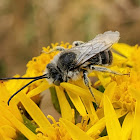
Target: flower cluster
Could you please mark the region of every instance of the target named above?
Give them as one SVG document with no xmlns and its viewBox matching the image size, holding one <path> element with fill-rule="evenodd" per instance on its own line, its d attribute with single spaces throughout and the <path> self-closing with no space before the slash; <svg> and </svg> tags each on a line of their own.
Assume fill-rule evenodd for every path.
<svg viewBox="0 0 140 140">
<path fill-rule="evenodd" d="M 17 94 L 16 98 L 13 98 L 9 106 L 7 105 L 7 101 L 12 94 L 30 81 L 28 80 L 18 80 L 2 82 L 0 84 L 0 138 L 5 140 L 20 139 L 22 136 L 22 139 L 37 140 L 96 140 L 119 140 L 117 139 L 128 140 L 130 139 L 135 140 L 140 140 L 140 125 L 139 127 L 140 119 L 140 115 L 139 111 L 140 107 L 140 68 L 139 57 L 140 49 L 137 45 L 133 47 L 125 44 L 113 44 L 113 52 L 114 59 L 113 63 L 109 68 L 118 72 L 122 73 L 122 75 L 116 75 L 108 73 L 98 72 L 93 72 L 89 74 L 89 77 L 93 79 L 97 78 L 96 82 L 92 82 L 92 90 L 99 106 L 98 107 L 93 103 L 94 99 L 90 93 L 88 89 L 84 84 L 82 78 L 76 81 L 72 81 L 71 83 L 61 83 L 59 87 L 54 85 L 49 84 L 46 79 L 42 79 L 37 81 L 33 83 Z M 61 113 L 61 117 L 57 123 L 54 118 L 48 114 L 47 118 L 31 98 L 39 94 L 53 86 L 55 87 L 57 97 L 59 102 Z M 47 47 L 48 48 L 43 47 L 43 53 L 39 56 L 34 58 L 28 62 L 27 66 L 27 70 L 23 77 L 30 77 L 42 75 L 44 71 L 46 66 L 53 58 L 58 52 L 45 53 L 56 47 L 59 44 L 57 43 Z M 22 105 L 32 119 L 28 120 L 23 111 L 19 111 L 18 107 Z M 59 45 L 69 49 L 72 46 L 68 43 L 64 44 L 63 42 Z M 21 104 L 19 105 L 19 101 Z"/>
</svg>

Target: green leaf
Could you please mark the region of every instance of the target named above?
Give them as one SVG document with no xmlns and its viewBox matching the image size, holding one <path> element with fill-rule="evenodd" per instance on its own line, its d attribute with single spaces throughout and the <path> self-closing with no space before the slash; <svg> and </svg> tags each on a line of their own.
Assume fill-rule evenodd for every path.
<svg viewBox="0 0 140 140">
<path fill-rule="evenodd" d="M 36 134 L 36 131 L 37 125 L 30 120 L 24 115 L 22 115 L 23 120 L 26 127 L 30 129 L 32 132 Z M 17 134 L 17 138 L 14 140 L 28 140 L 22 133 L 18 132 Z"/>
<path fill-rule="evenodd" d="M 24 115 L 22 115 L 25 126 L 31 130 L 32 132 L 36 134 L 36 129 L 38 126 L 30 120 Z"/>
<path fill-rule="evenodd" d="M 56 92 L 55 87 L 50 87 L 49 89 L 51 93 L 51 97 L 54 108 L 56 109 L 58 113 L 61 113 L 60 107 L 58 99 Z"/>
<path fill-rule="evenodd" d="M 23 134 L 19 132 L 17 135 L 17 138 L 14 140 L 28 140 Z"/>
<path fill-rule="evenodd" d="M 103 86 L 104 85 L 100 85 L 98 88 L 99 91 L 103 93 L 104 93 L 105 89 Z"/>
</svg>

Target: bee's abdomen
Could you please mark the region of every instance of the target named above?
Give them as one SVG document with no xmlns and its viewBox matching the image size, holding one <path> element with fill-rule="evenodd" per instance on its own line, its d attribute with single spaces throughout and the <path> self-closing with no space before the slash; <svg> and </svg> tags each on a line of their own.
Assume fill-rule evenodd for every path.
<svg viewBox="0 0 140 140">
<path fill-rule="evenodd" d="M 112 54 L 113 53 L 109 50 L 106 50 L 97 54 L 93 57 L 88 60 L 88 61 L 90 64 L 91 65 L 110 65 L 111 64 L 113 59 Z"/>
<path fill-rule="evenodd" d="M 109 66 L 111 64 L 113 59 L 112 54 L 112 53 L 109 49 L 108 51 L 104 51 L 99 53 L 99 54 L 101 58 L 101 64 L 104 65 L 108 64 Z"/>
</svg>

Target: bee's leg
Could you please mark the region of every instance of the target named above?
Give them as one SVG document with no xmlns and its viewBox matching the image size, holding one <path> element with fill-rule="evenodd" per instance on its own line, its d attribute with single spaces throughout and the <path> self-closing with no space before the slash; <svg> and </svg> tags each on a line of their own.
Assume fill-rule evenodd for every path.
<svg viewBox="0 0 140 140">
<path fill-rule="evenodd" d="M 85 85 L 87 86 L 94 99 L 97 106 L 98 106 L 98 104 L 94 95 L 92 91 L 89 79 L 87 75 L 87 71 L 85 69 L 83 72 L 83 77 Z"/>
<path fill-rule="evenodd" d="M 65 48 L 60 46 L 56 46 L 56 47 L 48 52 L 42 51 L 42 52 L 47 54 L 57 51 L 64 51 L 65 49 Z"/>
<path fill-rule="evenodd" d="M 73 48 L 74 47 L 78 46 L 84 43 L 83 41 L 74 41 L 72 44 Z"/>
<path fill-rule="evenodd" d="M 114 71 L 113 71 L 108 68 L 99 66 L 95 66 L 91 65 L 90 68 L 92 70 L 104 72 L 106 72 L 118 75 L 130 75 L 128 74 L 124 74 Z"/>
</svg>

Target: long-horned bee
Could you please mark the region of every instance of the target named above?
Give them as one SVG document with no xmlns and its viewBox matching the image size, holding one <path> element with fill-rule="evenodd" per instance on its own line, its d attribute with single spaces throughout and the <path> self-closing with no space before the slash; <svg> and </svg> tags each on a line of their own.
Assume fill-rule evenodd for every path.
<svg viewBox="0 0 140 140">
<path fill-rule="evenodd" d="M 50 82 L 58 86 L 63 82 L 67 82 L 70 80 L 75 80 L 80 76 L 82 76 L 85 84 L 89 89 L 89 90 L 94 98 L 94 96 L 94 95 L 90 87 L 89 80 L 87 74 L 91 71 L 95 70 L 93 71 L 109 72 L 115 74 L 120 74 L 102 66 L 106 66 L 112 63 L 113 58 L 111 50 L 111 46 L 115 43 L 117 43 L 120 37 L 120 33 L 118 31 L 112 32 L 113 31 L 108 31 L 106 32 L 98 35 L 93 39 L 92 40 L 87 42 L 75 41 L 73 43 L 73 47 L 70 49 L 66 49 L 59 46 L 49 52 L 50 53 L 53 51 L 60 51 L 60 53 L 56 55 L 52 61 L 48 64 L 47 63 L 46 69 L 43 75 L 35 77 L 31 77 L 7 78 L 1 78 L 0 80 L 19 79 L 33 79 L 33 80 L 20 89 L 10 97 L 8 101 L 8 106 L 10 101 L 18 92 L 19 92 L 30 84 L 37 80 L 45 78 Z"/>
</svg>

